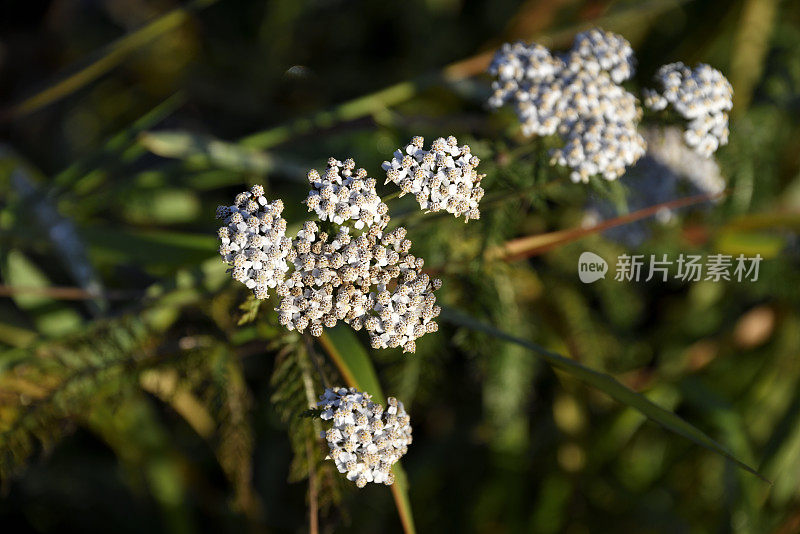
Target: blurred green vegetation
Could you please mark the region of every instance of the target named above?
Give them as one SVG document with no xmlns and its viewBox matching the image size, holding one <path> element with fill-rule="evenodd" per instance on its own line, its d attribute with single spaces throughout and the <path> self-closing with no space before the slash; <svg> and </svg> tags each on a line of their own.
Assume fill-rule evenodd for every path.
<svg viewBox="0 0 800 534">
<path fill-rule="evenodd" d="M 800 19 L 800 5 L 790 1 L 422 0 L 400 3 L 339 0 L 194 0 L 54 0 L 0 6 L 0 521 L 4 532 L 306 531 L 310 510 L 317 510 L 322 532 L 401 532 L 393 491 L 381 486 L 358 490 L 342 480 L 325 458 L 315 421 L 299 416 L 322 387 L 315 365 L 333 383 L 371 383 L 407 403 L 415 437 L 395 494 L 420 532 L 595 532 L 800 533 Z M 316 346 L 278 327 L 272 301 L 258 306 L 225 273 L 216 253 L 214 209 L 250 184 L 263 183 L 271 198 L 283 197 L 290 229 L 304 220 L 305 172 L 332 157 L 352 157 L 380 181 L 380 163 L 412 135 L 451 135 L 471 145 L 487 175 L 481 220 L 467 224 L 439 214 L 424 216 L 407 197 L 392 205 L 394 220 L 407 226 L 414 250 L 445 281 L 439 298 L 448 311 L 439 332 L 421 338 L 415 355 L 369 350 L 364 336 L 333 331 Z M 639 60 L 636 85 L 645 85 L 659 65 L 673 61 L 706 62 L 725 72 L 735 88 L 730 144 L 716 154 L 729 189 L 721 203 L 678 209 L 670 223 L 643 222 L 644 238 L 632 247 L 615 234 L 591 232 L 506 262 L 497 250 L 510 240 L 578 227 L 590 196 L 624 207 L 634 182 L 570 184 L 562 170 L 548 166 L 547 140 L 524 140 L 511 113 L 487 111 L 486 55 L 504 41 L 533 38 L 557 49 L 567 47 L 576 32 L 596 24 L 629 38 Z M 762 254 L 758 282 L 619 283 L 610 276 L 590 286 L 579 283 L 576 262 L 584 249 L 612 259 L 622 254 Z M 530 342 L 602 372 L 694 425 L 773 482 L 772 486 L 687 439 L 538 358 Z M 502 329 L 519 343 L 486 332 L 486 325 Z"/>
</svg>

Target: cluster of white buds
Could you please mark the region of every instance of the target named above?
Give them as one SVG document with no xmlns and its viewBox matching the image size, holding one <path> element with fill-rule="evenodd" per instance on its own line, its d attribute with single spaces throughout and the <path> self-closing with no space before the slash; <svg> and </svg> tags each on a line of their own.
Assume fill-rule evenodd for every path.
<svg viewBox="0 0 800 534">
<path fill-rule="evenodd" d="M 216 216 L 225 223 L 218 231 L 220 242 L 219 252 L 225 262 L 232 267 L 229 271 L 234 279 L 245 284 L 260 299 L 268 298 L 268 289 L 278 287 L 283 283 L 288 267 L 286 259 L 291 247 L 291 240 L 285 236 L 286 222 L 281 216 L 283 205 L 282 200 L 276 200 L 270 203 L 265 199 L 263 186 L 256 185 L 248 192 L 242 192 L 236 196 L 234 204 L 230 206 L 218 206 Z"/>
<path fill-rule="evenodd" d="M 692 70 L 681 62 L 677 62 L 661 66 L 655 77 L 662 87 L 662 91 L 644 90 L 645 106 L 655 110 L 661 110 L 670 105 L 684 118 L 689 121 L 684 133 L 685 142 L 698 153 L 709 158 L 719 146 L 727 144 L 729 132 L 728 127 L 728 112 L 732 107 L 732 86 L 720 71 L 705 64 L 700 64 Z"/>
<path fill-rule="evenodd" d="M 394 248 L 388 254 L 399 253 L 397 267 L 388 266 L 391 274 L 398 274 L 397 283 L 394 289 L 390 290 L 385 276 L 377 279 L 376 289 L 369 294 L 370 312 L 364 317 L 350 323 L 357 331 L 362 324 L 369 333 L 373 348 L 391 348 L 402 347 L 404 352 L 416 352 L 415 340 L 427 333 L 432 333 L 438 331 L 438 326 L 434 319 L 440 314 L 441 308 L 437 306 L 434 291 L 441 287 L 441 280 L 431 278 L 422 271 L 424 260 L 407 253 L 411 242 L 405 238 L 406 230 L 400 226 L 383 237 L 382 246 Z"/>
<path fill-rule="evenodd" d="M 497 76 L 489 102 L 493 108 L 506 103 L 513 103 L 525 135 L 550 135 L 556 133 L 564 140 L 564 146 L 551 152 L 553 163 L 571 168 L 570 178 L 575 182 L 588 182 L 590 176 L 598 174 L 609 180 L 618 178 L 645 153 L 646 143 L 636 128 L 642 114 L 635 97 L 618 84 L 634 75 L 633 52 L 628 42 L 619 35 L 595 29 L 577 35 L 571 50 L 560 56 L 553 57 L 548 50 L 540 45 L 519 43 L 503 46 L 495 56 L 489 68 L 489 73 Z"/>
<path fill-rule="evenodd" d="M 333 460 L 339 472 L 344 474 L 360 488 L 371 482 L 391 485 L 394 481 L 394 475 L 391 471 L 392 467 L 407 451 L 412 441 L 412 431 L 409 418 L 402 403 L 391 397 L 387 398 L 388 408 L 373 402 L 369 394 L 360 392 L 354 388 L 347 389 L 343 388 L 326 389 L 317 405 L 322 412 L 320 418 L 333 422 L 331 427 L 321 435 L 327 441 L 330 452 L 328 458 Z"/>
<path fill-rule="evenodd" d="M 353 221 L 355 229 L 369 228 L 376 225 L 382 229 L 388 222 L 388 207 L 382 202 L 375 189 L 376 180 L 367 176 L 367 171 L 362 168 L 355 169 L 354 159 L 348 159 L 343 162 L 330 157 L 326 170 L 322 176 L 315 170 L 309 171 L 308 178 L 312 188 L 305 202 L 309 211 L 315 211 L 321 221 L 330 221 L 339 225 Z"/>
<path fill-rule="evenodd" d="M 394 183 L 401 188 L 400 196 L 410 193 L 415 195 L 417 201 L 422 209 L 431 212 L 444 210 L 456 217 L 464 216 L 465 222 L 480 217 L 478 205 L 485 192 L 480 185 L 482 179 L 485 175 L 478 174 L 476 169 L 481 160 L 472 154 L 469 145 L 459 146 L 456 137 L 440 138 L 434 140 L 429 150 L 424 149 L 424 138 L 416 135 L 405 148 L 395 151 L 393 159 L 383 163 L 382 167 L 387 173 L 386 183 Z"/>
</svg>

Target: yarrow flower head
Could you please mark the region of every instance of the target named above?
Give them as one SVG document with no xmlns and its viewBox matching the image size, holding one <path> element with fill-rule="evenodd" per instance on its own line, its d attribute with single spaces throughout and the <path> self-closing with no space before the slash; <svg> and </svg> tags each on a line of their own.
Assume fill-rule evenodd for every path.
<svg viewBox="0 0 800 534">
<path fill-rule="evenodd" d="M 360 488 L 371 482 L 390 485 L 395 481 L 391 468 L 407 451 L 412 442 L 412 431 L 409 418 L 402 403 L 391 397 L 387 399 L 388 408 L 372 401 L 370 394 L 360 392 L 354 388 L 342 388 L 327 388 L 317 404 L 321 412 L 321 418 L 332 423 L 331 427 L 321 434 L 329 446 L 329 459 L 333 460 L 339 472 L 344 474 Z"/>
<path fill-rule="evenodd" d="M 680 62 L 663 65 L 656 74 L 656 79 L 662 87 L 661 91 L 649 89 L 644 91 L 645 105 L 653 110 L 661 110 L 670 106 L 689 122 L 684 133 L 685 142 L 699 154 L 709 158 L 721 146 L 727 144 L 729 135 L 728 122 L 728 112 L 732 107 L 732 86 L 720 71 L 703 63 L 692 69 Z"/>
<path fill-rule="evenodd" d="M 595 29 L 577 35 L 571 50 L 556 58 L 545 48 L 537 44 L 506 44 L 496 54 L 489 68 L 489 73 L 497 76 L 489 102 L 492 107 L 513 104 L 525 136 L 559 134 L 565 145 L 551 151 L 552 163 L 571 168 L 570 178 L 575 182 L 587 182 L 590 176 L 598 174 L 609 180 L 618 178 L 645 153 L 645 141 L 636 129 L 642 114 L 634 96 L 618 84 L 632 76 L 634 72 L 633 52 L 628 42 L 619 35 Z"/>
<path fill-rule="evenodd" d="M 280 198 L 270 203 L 265 199 L 263 186 L 255 185 L 250 191 L 238 194 L 233 205 L 217 207 L 217 218 L 222 219 L 225 224 L 217 231 L 220 242 L 219 252 L 225 262 L 231 266 L 229 271 L 234 279 L 245 284 L 260 299 L 267 298 L 269 289 L 278 287 L 282 284 L 288 269 L 287 259 L 291 246 L 291 240 L 285 236 L 286 222 L 281 216 L 283 204 Z"/>
<path fill-rule="evenodd" d="M 388 207 L 382 202 L 375 189 L 376 180 L 367 176 L 367 172 L 362 168 L 356 169 L 354 159 L 348 159 L 343 162 L 331 157 L 325 172 L 321 175 L 315 170 L 309 171 L 308 176 L 312 189 L 305 201 L 309 211 L 315 211 L 321 221 L 329 221 L 340 225 L 354 221 L 353 226 L 358 230 L 375 226 L 381 229 L 388 224 Z"/>
<path fill-rule="evenodd" d="M 480 184 L 485 175 L 479 174 L 476 169 L 480 161 L 478 157 L 472 154 L 469 145 L 459 146 L 456 137 L 441 138 L 435 139 L 427 151 L 424 147 L 424 139 L 416 135 L 404 149 L 397 149 L 391 161 L 385 161 L 381 167 L 387 172 L 386 183 L 394 183 L 401 188 L 400 196 L 410 193 L 415 195 L 417 201 L 422 209 L 431 212 L 444 210 L 457 217 L 464 216 L 465 222 L 480 218 L 479 203 L 485 193 Z"/>
</svg>

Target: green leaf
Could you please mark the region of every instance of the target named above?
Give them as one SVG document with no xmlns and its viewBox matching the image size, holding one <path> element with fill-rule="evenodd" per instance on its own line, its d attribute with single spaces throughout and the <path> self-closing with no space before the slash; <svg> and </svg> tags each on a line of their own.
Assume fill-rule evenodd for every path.
<svg viewBox="0 0 800 534">
<path fill-rule="evenodd" d="M 338 326 L 327 330 L 319 339 L 323 348 L 340 371 L 348 385 L 370 393 L 375 401 L 385 404 L 385 399 L 372 363 L 366 351 L 353 332 L 348 327 Z M 408 534 L 416 532 L 408 492 L 408 484 L 407 477 L 399 461 L 394 466 L 395 482 L 391 487 L 404 530 Z"/>
<path fill-rule="evenodd" d="M 671 412 L 657 405 L 642 395 L 628 388 L 609 375 L 587 367 L 573 360 L 552 352 L 529 341 L 518 338 L 473 318 L 449 309 L 443 309 L 441 319 L 450 323 L 485 333 L 506 341 L 526 347 L 554 367 L 602 391 L 621 403 L 637 410 L 658 424 L 730 460 L 740 467 L 771 484 L 769 480 L 755 469 L 737 458 L 721 445 L 700 430 Z"/>
<path fill-rule="evenodd" d="M 137 136 L 144 131 L 151 128 L 169 116 L 185 102 L 185 96 L 179 92 L 168 97 L 124 129 L 113 135 L 99 148 L 90 154 L 77 160 L 53 177 L 52 184 L 60 188 L 67 189 L 72 188 L 74 192 L 84 191 L 98 185 L 94 182 L 105 182 L 109 175 L 109 168 L 131 163 L 137 159 L 140 152 L 146 152 L 143 147 L 137 145 Z M 138 147 L 138 152 L 133 147 Z"/>
</svg>

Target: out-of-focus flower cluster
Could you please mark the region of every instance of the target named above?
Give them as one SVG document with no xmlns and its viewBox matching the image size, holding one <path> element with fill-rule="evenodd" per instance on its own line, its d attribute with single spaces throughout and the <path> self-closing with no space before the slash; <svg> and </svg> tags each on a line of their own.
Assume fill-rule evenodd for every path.
<svg viewBox="0 0 800 534">
<path fill-rule="evenodd" d="M 444 210 L 457 217 L 464 216 L 465 222 L 480 217 L 478 205 L 485 192 L 479 184 L 485 175 L 478 174 L 476 168 L 480 162 L 477 156 L 472 155 L 469 145 L 459 146 L 456 137 L 440 138 L 434 140 L 429 150 L 424 150 L 424 138 L 416 135 L 405 148 L 395 151 L 393 160 L 384 162 L 382 166 L 387 174 L 386 183 L 393 183 L 399 186 L 401 190 L 400 196 L 410 193 L 414 195 L 422 210 L 433 212 Z"/>
<path fill-rule="evenodd" d="M 685 142 L 698 153 L 707 158 L 713 154 L 719 146 L 727 144 L 729 132 L 728 127 L 728 112 L 731 108 L 733 91 L 731 85 L 721 72 L 705 64 L 700 64 L 692 69 L 680 62 L 663 65 L 655 75 L 662 88 L 661 92 L 650 89 L 644 91 L 646 107 L 656 110 L 663 110 L 669 105 L 689 122 L 684 133 Z"/>
<path fill-rule="evenodd" d="M 716 161 L 689 149 L 683 142 L 681 129 L 674 127 L 652 128 L 643 131 L 648 144 L 647 156 L 670 171 L 671 176 L 677 179 L 683 178 L 694 192 L 706 193 L 715 196 L 719 195 L 726 189 L 726 182 Z"/>
<path fill-rule="evenodd" d="M 371 482 L 391 485 L 394 481 L 394 475 L 391 471 L 392 467 L 407 451 L 412 441 L 412 431 L 409 418 L 402 403 L 390 396 L 387 401 L 388 408 L 373 402 L 369 394 L 360 392 L 354 388 L 327 388 L 317 405 L 321 411 L 321 418 L 332 423 L 331 427 L 321 435 L 329 445 L 329 458 L 334 461 L 339 472 L 344 474 L 360 488 Z"/>
<path fill-rule="evenodd" d="M 410 253 L 412 244 L 402 226 L 385 232 L 390 219 L 387 208 L 375 191 L 375 181 L 362 169 L 356 169 L 353 160 L 341 161 L 331 158 L 323 176 L 313 170 L 308 174 L 312 189 L 305 202 L 309 210 L 318 214 L 321 222 L 306 221 L 294 239 L 285 237 L 286 221 L 280 217 L 283 207 L 282 201 L 266 202 L 261 185 L 237 196 L 233 206 L 220 206 L 216 215 L 226 223 L 219 231 L 221 242 L 220 253 L 231 268 L 232 277 L 250 287 L 258 299 L 268 298 L 271 288 L 281 297 L 277 308 L 279 321 L 289 329 L 321 336 L 324 327 L 332 327 L 342 320 L 356 330 L 367 329 L 373 348 L 402 348 L 404 352 L 415 352 L 417 339 L 426 333 L 439 330 L 435 318 L 441 313 L 433 293 L 442 283 L 423 272 L 424 260 Z M 465 162 L 464 174 L 473 173 L 477 160 Z"/>
<path fill-rule="evenodd" d="M 493 93 L 488 100 L 491 107 L 512 104 L 522 125 L 523 134 L 544 136 L 558 133 L 565 145 L 552 151 L 552 163 L 571 168 L 570 178 L 575 182 L 587 182 L 590 176 L 598 174 L 609 180 L 618 178 L 645 153 L 645 141 L 636 129 L 642 112 L 634 96 L 619 85 L 634 74 L 634 56 L 629 43 L 620 36 L 597 28 L 577 35 L 571 50 L 561 55 L 553 56 L 549 50 L 541 45 L 524 43 L 506 44 L 495 54 L 488 72 L 497 78 L 492 85 Z"/>
<path fill-rule="evenodd" d="M 252 290 L 257 298 L 267 298 L 268 290 L 282 284 L 288 269 L 286 258 L 291 248 L 291 240 L 285 236 L 286 222 L 281 216 L 283 205 L 282 200 L 276 200 L 270 203 L 265 199 L 263 186 L 256 185 L 250 191 L 238 194 L 232 206 L 219 206 L 217 210 L 217 218 L 222 219 L 224 224 L 218 231 L 220 242 L 219 252 L 225 262 L 231 266 L 231 274 L 234 279 L 243 283 Z"/>
<path fill-rule="evenodd" d="M 628 210 L 632 212 L 685 196 L 701 194 L 709 194 L 711 202 L 716 202 L 726 186 L 726 182 L 716 161 L 698 154 L 684 143 L 682 130 L 674 125 L 666 128 L 647 128 L 643 132 L 648 147 L 647 152 L 626 176 L 625 186 L 629 189 L 626 198 Z M 603 234 L 610 239 L 631 246 L 639 246 L 651 233 L 649 221 L 640 221 L 607 230 Z M 583 226 L 594 226 L 603 220 L 619 215 L 614 205 L 606 199 L 594 197 L 587 205 Z M 663 208 L 655 214 L 655 222 L 662 225 L 670 223 L 676 214 L 668 208 Z"/>
</svg>

